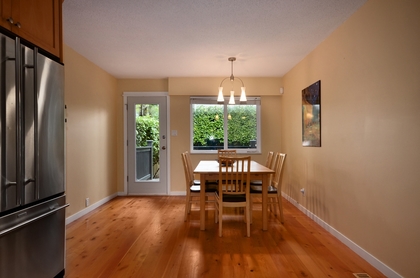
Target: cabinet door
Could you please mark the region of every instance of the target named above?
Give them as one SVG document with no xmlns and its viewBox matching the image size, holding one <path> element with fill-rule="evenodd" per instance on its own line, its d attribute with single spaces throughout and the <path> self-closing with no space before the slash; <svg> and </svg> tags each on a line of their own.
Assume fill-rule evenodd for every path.
<svg viewBox="0 0 420 278">
<path fill-rule="evenodd" d="M 15 20 L 12 31 L 28 41 L 58 57 L 61 57 L 61 0 L 12 0 L 12 16 Z"/>
<path fill-rule="evenodd" d="M 0 15 L 1 17 L 0 26 L 2 26 L 10 30 L 12 25 L 8 20 L 12 20 L 11 16 L 11 0 L 0 0 Z"/>
</svg>

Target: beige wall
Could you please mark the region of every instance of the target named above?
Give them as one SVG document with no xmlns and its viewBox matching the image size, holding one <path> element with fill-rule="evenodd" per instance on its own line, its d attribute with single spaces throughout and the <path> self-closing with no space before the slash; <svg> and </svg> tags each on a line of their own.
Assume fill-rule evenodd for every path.
<svg viewBox="0 0 420 278">
<path fill-rule="evenodd" d="M 288 154 L 284 176 L 284 192 L 362 248 L 405 277 L 420 277 L 420 237 L 420 173 L 419 169 L 420 153 L 420 127 L 417 109 L 420 99 L 420 1 L 369 0 L 366 4 L 284 77 L 285 94 L 282 99 L 281 127 L 282 149 Z M 322 148 L 301 147 L 301 89 L 321 79 Z M 306 188 L 306 197 L 298 191 L 302 188 Z"/>
<path fill-rule="evenodd" d="M 66 114 L 67 121 L 66 126 L 66 187 L 67 201 L 70 205 L 67 210 L 67 216 L 71 216 L 85 208 L 85 199 L 89 197 L 91 205 L 117 192 L 117 185 L 116 165 L 117 151 L 116 131 L 117 126 L 116 115 L 117 111 L 116 102 L 116 79 L 68 47 L 64 46 L 65 78 L 65 103 L 67 107 Z"/>
<path fill-rule="evenodd" d="M 127 92 L 168 92 L 169 96 L 170 117 L 169 130 L 178 130 L 178 136 L 171 136 L 169 150 L 170 194 L 178 194 L 185 191 L 184 175 L 181 162 L 180 153 L 189 149 L 190 139 L 190 112 L 189 95 L 211 95 L 216 96 L 218 91 L 218 87 L 223 77 L 218 78 L 181 78 L 133 80 L 118 80 L 117 90 L 118 98 L 117 105 L 119 110 L 118 117 L 118 142 L 122 142 L 118 147 L 118 192 L 124 192 L 124 162 L 123 125 L 124 125 L 122 105 L 122 93 Z M 281 102 L 279 91 L 282 84 L 281 78 L 243 78 L 249 96 L 253 95 L 262 96 L 261 100 L 262 104 L 262 140 L 263 146 L 262 150 L 264 154 L 269 150 L 280 151 L 280 129 L 278 125 L 278 116 L 280 112 Z M 196 165 L 200 159 L 210 159 L 215 158 L 215 155 L 192 155 L 192 159 L 193 165 Z M 265 158 L 265 154 L 261 155 L 254 155 L 254 159 L 263 162 Z M 270 111 L 276 111 L 277 116 L 271 114 Z"/>
</svg>

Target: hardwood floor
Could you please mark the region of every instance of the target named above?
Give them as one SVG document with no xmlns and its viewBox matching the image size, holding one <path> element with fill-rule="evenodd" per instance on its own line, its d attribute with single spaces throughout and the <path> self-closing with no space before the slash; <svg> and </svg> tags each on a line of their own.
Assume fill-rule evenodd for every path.
<svg viewBox="0 0 420 278">
<path fill-rule="evenodd" d="M 372 277 L 386 277 L 306 216 L 287 201 L 283 200 L 285 222 L 284 227 L 273 213 L 269 213 L 268 231 L 262 232 L 261 208 L 258 204 L 254 205 L 253 220 L 250 239 L 246 237 L 246 226 L 239 210 L 232 209 L 228 211 L 230 215 L 223 220 L 223 238 L 218 237 L 218 226 L 214 222 L 214 211 L 210 209 L 207 213 L 206 231 L 200 231 L 198 205 L 194 206 L 188 220 L 184 223 L 184 211 L 185 197 L 171 196 L 154 196 L 150 197 L 117 197 L 94 211 L 67 225 L 66 268 L 66 277 L 201 277 L 354 277 L 353 273 L 367 273 Z"/>
</svg>

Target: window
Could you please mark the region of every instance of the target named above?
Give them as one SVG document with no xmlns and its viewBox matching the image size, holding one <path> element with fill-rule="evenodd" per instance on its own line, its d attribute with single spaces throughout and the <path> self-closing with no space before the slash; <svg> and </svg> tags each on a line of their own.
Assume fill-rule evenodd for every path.
<svg viewBox="0 0 420 278">
<path fill-rule="evenodd" d="M 240 153 L 261 153 L 260 124 L 260 97 L 249 97 L 247 102 L 243 104 L 239 102 L 239 98 L 235 100 L 237 104 L 233 105 L 229 105 L 227 101 L 223 103 L 218 103 L 216 97 L 191 97 L 190 101 L 191 107 L 191 132 L 192 136 L 191 145 L 191 153 L 215 153 L 219 149 L 235 149 Z"/>
</svg>

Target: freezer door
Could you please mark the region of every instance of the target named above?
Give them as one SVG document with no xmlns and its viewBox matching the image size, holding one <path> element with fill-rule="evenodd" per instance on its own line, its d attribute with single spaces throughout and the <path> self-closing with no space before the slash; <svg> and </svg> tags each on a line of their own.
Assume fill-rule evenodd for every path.
<svg viewBox="0 0 420 278">
<path fill-rule="evenodd" d="M 16 86 L 15 82 L 16 78 L 15 55 L 15 41 L 5 36 L 0 34 L 0 57 L 1 61 L 0 70 L 0 159 L 0 172 L 1 176 L 0 193 L 0 213 L 7 210 L 12 209 L 19 206 L 20 198 L 20 190 L 18 190 L 17 158 L 17 114 L 18 112 L 16 108 L 17 99 Z"/>
<path fill-rule="evenodd" d="M 29 277 L 33 278 L 54 277 L 64 270 L 65 262 L 65 209 L 67 205 L 65 202 L 65 196 L 62 196 L 7 215 L 0 218 L 0 277 L 15 278 Z"/>
<path fill-rule="evenodd" d="M 51 60 L 39 54 L 37 56 L 37 76 L 38 100 L 37 104 L 38 114 L 38 122 L 39 170 L 39 175 L 38 179 L 39 187 L 39 198 L 42 199 L 58 193 L 64 192 L 64 85 L 64 69 L 62 65 Z"/>
</svg>

